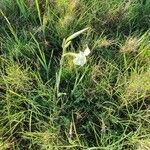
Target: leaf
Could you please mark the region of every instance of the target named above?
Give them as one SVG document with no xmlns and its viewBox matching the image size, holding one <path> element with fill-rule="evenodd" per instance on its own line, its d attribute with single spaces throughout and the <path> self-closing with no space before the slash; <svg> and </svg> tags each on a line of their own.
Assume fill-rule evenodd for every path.
<svg viewBox="0 0 150 150">
<path fill-rule="evenodd" d="M 84 29 L 83 29 L 73 34 L 66 39 L 66 43 L 67 43 L 81 34 L 89 29 L 89 27 Z"/>
</svg>

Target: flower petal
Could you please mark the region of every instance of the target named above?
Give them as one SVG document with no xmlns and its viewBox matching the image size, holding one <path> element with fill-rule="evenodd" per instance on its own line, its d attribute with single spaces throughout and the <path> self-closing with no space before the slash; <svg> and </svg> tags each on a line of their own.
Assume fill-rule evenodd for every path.
<svg viewBox="0 0 150 150">
<path fill-rule="evenodd" d="M 77 56 L 73 61 L 74 64 L 76 65 L 83 66 L 86 62 L 86 57 L 83 55 L 78 54 Z"/>
<path fill-rule="evenodd" d="M 90 54 L 90 50 L 87 44 L 87 47 L 84 52 L 84 56 L 88 56 Z"/>
</svg>

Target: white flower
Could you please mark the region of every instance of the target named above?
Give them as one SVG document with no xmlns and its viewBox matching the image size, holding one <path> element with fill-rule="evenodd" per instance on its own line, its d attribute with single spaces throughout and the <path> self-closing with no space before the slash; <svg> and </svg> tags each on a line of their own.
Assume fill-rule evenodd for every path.
<svg viewBox="0 0 150 150">
<path fill-rule="evenodd" d="M 76 65 L 83 66 L 85 64 L 87 60 L 86 59 L 86 55 L 87 57 L 90 53 L 90 50 L 88 46 L 87 47 L 84 52 L 81 51 L 77 54 L 76 55 L 74 60 L 73 61 L 74 64 Z"/>
</svg>

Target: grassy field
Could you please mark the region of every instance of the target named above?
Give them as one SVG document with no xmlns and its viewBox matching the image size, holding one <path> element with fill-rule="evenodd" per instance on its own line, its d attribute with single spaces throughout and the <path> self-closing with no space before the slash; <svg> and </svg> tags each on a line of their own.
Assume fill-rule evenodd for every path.
<svg viewBox="0 0 150 150">
<path fill-rule="evenodd" d="M 0 0 L 0 150 L 150 150 L 150 0 L 44 0 Z"/>
</svg>

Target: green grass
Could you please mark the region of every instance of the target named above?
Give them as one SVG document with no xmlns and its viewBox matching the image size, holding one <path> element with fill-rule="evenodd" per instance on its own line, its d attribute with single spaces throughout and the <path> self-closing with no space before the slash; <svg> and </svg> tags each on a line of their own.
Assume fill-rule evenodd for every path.
<svg viewBox="0 0 150 150">
<path fill-rule="evenodd" d="M 71 150 L 150 150 L 150 54 L 150 5 L 149 0 L 136 0 L 132 1 L 116 0 L 13 0 L 1 0 L 0 3 L 0 150 Z M 73 63 L 74 56 L 68 54 L 73 53 L 77 53 L 85 50 L 87 43 L 91 51 L 84 66 L 80 67 Z M 88 29 L 76 37 L 70 38 L 71 35 L 87 27 Z"/>
</svg>

